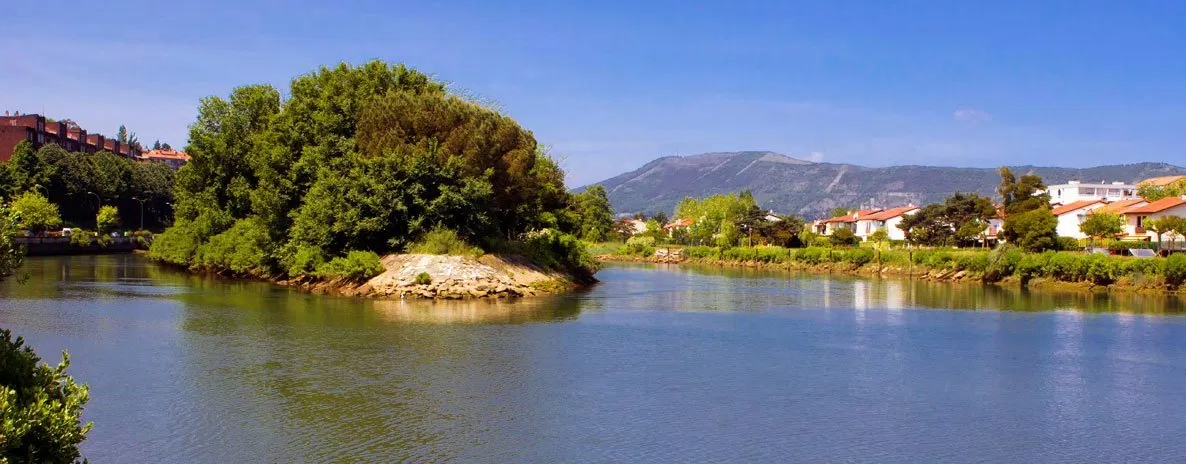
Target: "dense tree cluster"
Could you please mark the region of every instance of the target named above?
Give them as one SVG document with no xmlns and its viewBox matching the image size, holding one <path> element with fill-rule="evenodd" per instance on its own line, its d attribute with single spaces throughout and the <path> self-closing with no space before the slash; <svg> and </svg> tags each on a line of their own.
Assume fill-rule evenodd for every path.
<svg viewBox="0 0 1186 464">
<path fill-rule="evenodd" d="M 166 226 L 171 215 L 175 173 L 172 168 L 162 163 L 139 162 L 106 151 L 93 154 L 68 152 L 56 144 L 47 144 L 34 152 L 29 142 L 20 142 L 8 162 L 0 164 L 0 196 L 16 199 L 29 192 L 42 194 L 57 207 L 66 226 L 94 227 L 99 206 L 115 206 L 126 220 L 121 225 L 127 228 L 140 228 L 140 215 L 142 206 L 145 226 L 152 228 Z"/>
<path fill-rule="evenodd" d="M 1157 185 L 1145 183 L 1138 186 L 1138 195 L 1147 201 L 1152 202 L 1169 197 L 1186 195 L 1186 178 L 1172 183 L 1168 185 Z"/>
<path fill-rule="evenodd" d="M 1005 240 L 1029 251 L 1039 251 L 1055 249 L 1058 243 L 1057 228 L 1057 219 L 1053 214 L 1049 203 L 1051 198 L 1041 177 L 1031 173 L 1017 178 L 1008 167 L 1001 167 L 1000 172 L 1002 181 L 997 191 L 1001 197 L 1005 216 L 1004 226 L 1001 235 Z"/>
<path fill-rule="evenodd" d="M 980 239 L 987 229 L 989 221 L 996 213 L 992 200 L 973 193 L 964 193 L 956 192 L 943 203 L 927 205 L 914 214 L 904 216 L 898 227 L 904 231 L 907 241 L 914 244 L 932 246 L 972 246 Z"/>
<path fill-rule="evenodd" d="M 260 276 L 301 269 L 361 250 L 379 252 L 400 251 L 433 229 L 450 229 L 468 242 L 495 249 L 500 241 L 514 240 L 531 230 L 578 231 L 593 238 L 609 232 L 601 210 L 595 211 L 596 219 L 584 218 L 599 198 L 570 197 L 563 184 L 564 174 L 537 143 L 533 135 L 503 114 L 449 93 L 444 85 L 411 68 L 375 61 L 359 66 L 341 65 L 294 78 L 287 100 L 269 85 L 237 87 L 228 98 L 209 97 L 202 100 L 189 139 L 190 162 L 178 172 L 176 224 L 154 242 L 151 254 L 160 260 Z"/>
</svg>

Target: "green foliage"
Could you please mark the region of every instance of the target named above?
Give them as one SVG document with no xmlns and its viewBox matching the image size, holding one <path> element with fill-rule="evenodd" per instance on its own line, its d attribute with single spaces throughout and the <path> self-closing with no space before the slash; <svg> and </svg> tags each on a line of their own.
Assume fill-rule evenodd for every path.
<svg viewBox="0 0 1186 464">
<path fill-rule="evenodd" d="M 1038 252 L 1046 250 L 1056 249 L 1058 245 L 1057 226 L 1057 218 L 1053 215 L 1049 206 L 1044 205 L 1035 209 L 1010 215 L 1005 220 L 1002 236 L 1008 241 L 1017 245 L 1022 248 L 1032 252 Z"/>
<path fill-rule="evenodd" d="M 69 463 L 77 461 L 81 457 L 78 447 L 92 427 L 91 423 L 82 424 L 81 419 L 83 408 L 90 399 L 87 385 L 79 385 L 66 372 L 70 364 L 68 355 L 64 352 L 62 361 L 55 368 L 43 363 L 31 348 L 24 345 L 22 337 L 14 338 L 9 330 L 0 329 L 0 420 L 0 463 Z"/>
<path fill-rule="evenodd" d="M 75 229 L 70 236 L 70 245 L 77 247 L 88 247 L 96 243 L 97 236 L 96 232 L 79 229 Z"/>
<path fill-rule="evenodd" d="M 1023 213 L 1043 208 L 1049 208 L 1050 196 L 1045 192 L 1046 187 L 1041 177 L 1031 173 L 1023 175 L 1019 180 L 1008 167 L 1001 167 L 999 171 L 1002 181 L 997 191 L 1002 199 L 1004 210 L 1007 216 Z M 1006 237 L 1007 241 L 1015 238 Z"/>
<path fill-rule="evenodd" d="M 19 217 L 6 205 L 0 200 L 0 280 L 13 275 L 23 262 L 25 252 L 24 248 L 15 242 L 14 237 L 19 230 Z"/>
<path fill-rule="evenodd" d="M 333 279 L 342 278 L 355 281 L 363 281 L 380 274 L 385 270 L 378 255 L 374 252 L 351 250 L 344 256 L 336 257 L 318 267 L 316 274 L 320 277 L 326 279 Z"/>
<path fill-rule="evenodd" d="M 722 247 L 730 247 L 736 245 L 742 236 L 741 224 L 750 225 L 754 211 L 758 206 L 750 192 L 740 192 L 736 194 L 714 195 L 701 199 L 688 197 L 681 201 L 675 211 L 675 218 L 680 219 L 689 219 L 696 222 L 689 227 L 689 240 L 693 243 L 714 243 Z"/>
<path fill-rule="evenodd" d="M 1169 197 L 1186 195 L 1186 180 L 1181 180 L 1169 185 L 1160 186 L 1149 184 L 1140 184 L 1137 191 L 1138 195 L 1148 202 L 1152 202 Z"/>
<path fill-rule="evenodd" d="M 524 256 L 533 262 L 544 267 L 569 273 L 579 280 L 586 281 L 590 280 L 598 268 L 598 264 L 589 253 L 585 245 L 578 239 L 570 234 L 566 234 L 552 230 L 544 230 L 528 234 L 526 240 L 517 244 L 508 244 L 509 251 Z"/>
<path fill-rule="evenodd" d="M 117 207 L 106 205 L 100 208 L 96 217 L 96 222 L 98 233 L 106 235 L 116 228 L 119 222 L 119 217 Z"/>
<path fill-rule="evenodd" d="M 857 248 L 845 251 L 840 259 L 844 262 L 850 263 L 856 266 L 862 266 L 871 263 L 875 258 L 875 253 L 873 250 L 865 248 Z"/>
<path fill-rule="evenodd" d="M 860 243 L 860 239 L 856 236 L 854 232 L 846 228 L 841 228 L 834 231 L 829 237 L 830 243 L 834 246 L 855 246 Z"/>
<path fill-rule="evenodd" d="M 57 229 L 61 224 L 61 219 L 56 205 L 50 202 L 39 193 L 30 191 L 23 194 L 12 203 L 11 208 L 20 218 L 20 227 L 35 232 Z"/>
<path fill-rule="evenodd" d="M 1095 210 L 1089 213 L 1079 227 L 1081 232 L 1094 239 L 1107 239 L 1116 237 L 1123 234 L 1125 222 L 1121 215 L 1104 211 Z"/>
<path fill-rule="evenodd" d="M 856 210 L 846 207 L 835 207 L 828 211 L 828 218 L 834 218 L 843 216 L 847 216 L 853 213 Z"/>
<path fill-rule="evenodd" d="M 980 252 L 962 252 L 951 255 L 954 270 L 961 270 L 970 272 L 981 273 L 985 272 L 988 268 L 990 262 L 988 253 Z"/>
<path fill-rule="evenodd" d="M 1167 257 L 1164 262 L 1163 273 L 1167 284 L 1173 287 L 1179 287 L 1186 283 L 1186 254 L 1176 253 Z"/>
<path fill-rule="evenodd" d="M 714 260 L 721 259 L 721 251 L 718 247 L 700 246 L 691 246 L 683 249 L 683 253 L 685 257 L 693 259 L 705 259 Z"/>
<path fill-rule="evenodd" d="M 191 265 L 196 256 L 192 242 L 205 243 L 243 219 L 256 218 L 275 247 L 254 269 L 266 268 L 298 275 L 327 268 L 341 275 L 325 256 L 342 256 L 359 249 L 380 252 L 403 249 L 420 237 L 425 247 L 456 253 L 459 243 L 493 245 L 507 237 L 525 237 L 529 231 L 544 229 L 575 230 L 589 238 L 601 239 L 610 233 L 613 218 L 603 189 L 592 188 L 583 195 L 571 196 L 564 187 L 564 174 L 529 132 L 505 115 L 447 92 L 443 84 L 407 67 L 375 61 L 361 66 L 338 65 L 295 78 L 284 101 L 276 89 L 261 85 L 236 88 L 228 98 L 203 98 L 190 131 L 190 162 L 177 173 L 177 224 L 153 244 L 152 257 Z M 539 244 L 550 249 L 537 252 L 565 265 L 596 269 L 576 239 L 557 236 Z M 431 231 L 436 228 L 453 232 L 448 241 Z M 507 247 L 526 252 L 530 247 Z"/>
<path fill-rule="evenodd" d="M 605 240 L 609 238 L 614 225 L 613 211 L 605 189 L 602 185 L 593 185 L 580 194 L 573 195 L 571 202 L 571 208 L 576 217 L 577 224 L 575 229 L 583 240 L 595 242 Z M 660 226 L 659 231 L 663 232 Z"/>
<path fill-rule="evenodd" d="M 890 240 L 889 234 L 885 228 L 879 228 L 869 236 L 869 241 L 873 242 L 879 245 L 886 242 Z"/>
<path fill-rule="evenodd" d="M 1078 239 L 1071 237 L 1064 237 L 1058 236 L 1055 241 L 1055 245 L 1051 250 L 1058 251 L 1082 251 L 1083 247 Z"/>
<path fill-rule="evenodd" d="M 765 221 L 764 219 L 756 225 L 755 229 L 760 240 L 766 244 L 790 248 L 797 248 L 802 247 L 804 243 L 809 243 L 802 240 L 802 235 L 805 231 L 805 219 L 792 215 L 780 216 L 778 221 Z"/>
<path fill-rule="evenodd" d="M 419 241 L 408 248 L 409 253 L 441 255 L 448 255 L 480 257 L 484 253 L 482 249 L 469 244 L 459 237 L 457 233 L 451 230 L 438 227 L 424 235 Z"/>
<path fill-rule="evenodd" d="M 1024 253 L 1014 245 L 1006 243 L 999 245 L 990 252 L 987 257 L 987 265 L 983 274 L 983 280 L 986 282 L 997 282 L 1017 272 L 1018 268 L 1025 257 Z"/>
<path fill-rule="evenodd" d="M 1085 266 L 1085 279 L 1097 285 L 1109 285 L 1115 281 L 1118 276 L 1122 274 L 1122 269 L 1119 261 L 1108 255 L 1091 254 L 1084 256 Z"/>
<path fill-rule="evenodd" d="M 904 231 L 908 243 L 929 246 L 971 246 L 983 235 L 988 226 L 988 222 L 997 213 L 990 199 L 974 194 L 957 192 L 940 204 L 927 205 L 914 214 L 905 216 L 897 226 Z"/>
<path fill-rule="evenodd" d="M 1036 254 L 1028 253 L 1023 255 L 1021 260 L 1018 263 L 1015 272 L 1021 279 L 1023 285 L 1027 284 L 1032 278 L 1041 276 L 1046 271 L 1051 253 Z"/>
<path fill-rule="evenodd" d="M 249 218 L 237 221 L 230 229 L 209 238 L 207 242 L 199 246 L 193 260 L 193 266 L 217 271 L 226 270 L 238 275 L 267 276 L 272 273 L 274 261 L 273 256 L 275 247 L 262 221 L 257 218 Z"/>
<path fill-rule="evenodd" d="M 624 249 L 625 254 L 647 257 L 653 255 L 654 251 L 654 246 L 656 242 L 655 238 L 648 236 L 635 236 L 627 239 Z"/>
<path fill-rule="evenodd" d="M 1072 253 L 1063 252 L 1051 253 L 1045 268 L 1045 274 L 1059 280 L 1074 282 L 1082 280 L 1086 277 L 1087 271 L 1087 264 L 1081 255 Z"/>
<path fill-rule="evenodd" d="M 798 251 L 794 258 L 798 261 L 808 264 L 821 264 L 829 261 L 830 257 L 830 249 L 826 248 L 812 246 Z"/>
<path fill-rule="evenodd" d="M 428 285 L 432 283 L 432 279 L 430 274 L 426 272 L 422 272 L 417 275 L 415 279 L 415 283 L 419 285 Z"/>
</svg>

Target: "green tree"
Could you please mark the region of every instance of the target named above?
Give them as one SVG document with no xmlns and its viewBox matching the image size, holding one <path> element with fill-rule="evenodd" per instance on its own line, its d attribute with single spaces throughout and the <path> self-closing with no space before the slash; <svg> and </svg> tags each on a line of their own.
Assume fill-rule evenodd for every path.
<svg viewBox="0 0 1186 464">
<path fill-rule="evenodd" d="M 1002 233 L 1009 241 L 1026 250 L 1036 252 L 1055 249 L 1057 245 L 1057 219 L 1048 206 L 1007 216 Z"/>
<path fill-rule="evenodd" d="M 19 231 L 19 216 L 0 200 L 0 280 L 13 275 L 23 262 L 24 248 L 15 242 L 14 238 Z"/>
<path fill-rule="evenodd" d="M 804 245 L 799 236 L 805 231 L 805 222 L 802 218 L 791 215 L 786 216 L 780 216 L 778 221 L 763 221 L 758 224 L 757 231 L 758 237 L 764 242 L 768 244 L 791 248 L 796 248 Z"/>
<path fill-rule="evenodd" d="M 58 228 L 61 224 L 61 219 L 57 206 L 49 201 L 38 192 L 26 192 L 14 201 L 11 208 L 20 217 L 20 227 L 36 233 Z"/>
<path fill-rule="evenodd" d="M 956 192 L 942 203 L 924 206 L 918 213 L 905 216 L 897 226 L 905 232 L 907 241 L 913 244 L 931 246 L 972 246 L 984 233 L 989 220 L 997 213 L 990 199 L 971 193 Z"/>
<path fill-rule="evenodd" d="M 753 196 L 747 192 L 740 192 L 736 194 L 714 195 L 701 199 L 687 197 L 676 207 L 675 218 L 695 221 L 689 229 L 689 238 L 692 243 L 715 243 L 721 246 L 735 246 L 741 237 L 742 230 L 738 225 L 753 222 L 752 216 L 756 206 Z"/>
<path fill-rule="evenodd" d="M 855 234 L 854 232 L 846 228 L 841 228 L 834 231 L 829 237 L 830 242 L 835 246 L 855 246 L 859 244 L 860 240 Z"/>
<path fill-rule="evenodd" d="M 1171 215 L 1169 216 L 1165 216 L 1159 219 L 1161 225 L 1165 228 L 1165 232 L 1170 234 L 1171 248 L 1175 248 L 1177 236 L 1186 236 L 1186 218 Z"/>
<path fill-rule="evenodd" d="M 1147 230 L 1153 232 L 1156 236 L 1159 251 L 1161 249 L 1162 239 L 1163 235 L 1171 231 L 1173 226 L 1172 221 L 1165 221 L 1164 218 L 1146 218 L 1142 223 L 1142 227 Z"/>
<path fill-rule="evenodd" d="M 1124 219 L 1118 214 L 1096 210 L 1089 213 L 1079 227 L 1081 232 L 1092 238 L 1094 247 L 1094 239 L 1107 239 L 1114 238 L 1124 233 Z"/>
<path fill-rule="evenodd" d="M 670 219 L 666 212 L 660 211 L 652 215 L 652 219 L 656 221 L 660 224 L 665 225 L 669 223 Z"/>
<path fill-rule="evenodd" d="M 1031 251 L 1041 251 L 1055 248 L 1057 243 L 1057 221 L 1049 206 L 1050 197 L 1041 178 L 1034 174 L 1025 174 L 1018 180 L 1008 167 L 1001 167 L 1000 172 L 1002 181 L 998 189 L 1006 215 L 1001 236 L 1006 240 Z"/>
<path fill-rule="evenodd" d="M 96 225 L 97 231 L 101 234 L 108 234 L 116 228 L 119 222 L 119 217 L 117 207 L 106 205 L 100 208 L 96 216 Z"/>
<path fill-rule="evenodd" d="M 45 164 L 36 154 L 28 141 L 21 141 L 14 149 L 13 155 L 7 163 L 9 171 L 8 176 L 11 184 L 7 186 L 7 195 L 14 196 L 28 190 L 34 189 L 36 185 L 46 183 L 47 168 Z M 57 144 L 46 144 L 56 146 Z"/>
<path fill-rule="evenodd" d="M 55 368 L 43 363 L 30 347 L 25 346 L 22 337 L 14 338 L 9 330 L 0 329 L 0 463 L 73 463 L 81 457 L 77 446 L 84 440 L 93 424 L 80 422 L 83 408 L 90 398 L 87 385 L 78 385 L 66 372 L 69 366 L 69 356 L 64 351 L 62 361 Z"/>
<path fill-rule="evenodd" d="M 1162 186 L 1145 183 L 1139 185 L 1137 192 L 1140 197 L 1149 202 L 1152 202 L 1174 196 L 1180 196 L 1186 194 L 1186 179 Z"/>
<path fill-rule="evenodd" d="M 577 219 L 578 223 L 576 230 L 581 238 L 587 241 L 596 242 L 607 240 L 613 228 L 613 211 L 605 189 L 600 185 L 593 185 L 581 193 L 574 195 L 571 202 L 573 211 Z"/>
</svg>

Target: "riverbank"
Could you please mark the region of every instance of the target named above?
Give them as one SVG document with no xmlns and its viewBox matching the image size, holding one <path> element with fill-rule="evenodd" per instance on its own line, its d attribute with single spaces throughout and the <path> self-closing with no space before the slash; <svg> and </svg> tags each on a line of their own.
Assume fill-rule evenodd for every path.
<svg viewBox="0 0 1186 464">
<path fill-rule="evenodd" d="M 663 247 L 637 254 L 605 253 L 596 255 L 599 262 L 641 262 L 777 269 L 820 274 L 842 274 L 872 276 L 899 276 L 931 281 L 970 282 L 994 285 L 1096 292 L 1183 293 L 1186 289 L 1186 256 L 1176 255 L 1166 258 L 1139 258 L 1066 252 L 1027 253 L 1008 247 L 997 250 L 891 250 L 879 251 L 867 248 L 832 248 L 812 247 L 797 249 L 759 246 L 722 249 L 711 247 Z"/>
<path fill-rule="evenodd" d="M 278 284 L 292 286 L 317 293 L 378 298 L 457 299 L 489 298 L 493 299 L 527 297 L 572 291 L 592 282 L 580 282 L 572 276 L 542 268 L 520 257 L 489 254 L 480 257 L 447 255 L 411 254 L 385 255 L 381 260 L 383 272 L 363 281 L 342 278 L 325 280 L 304 276 L 293 279 L 273 280 Z"/>
</svg>

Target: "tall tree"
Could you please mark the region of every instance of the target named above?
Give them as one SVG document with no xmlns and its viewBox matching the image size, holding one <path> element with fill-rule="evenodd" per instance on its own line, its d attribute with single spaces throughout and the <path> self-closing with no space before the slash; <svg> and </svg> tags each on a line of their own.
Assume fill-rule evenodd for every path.
<svg viewBox="0 0 1186 464">
<path fill-rule="evenodd" d="M 1118 214 L 1097 210 L 1089 213 L 1079 227 L 1081 232 L 1091 238 L 1094 244 L 1094 239 L 1112 239 L 1124 233 L 1124 218 Z"/>
<path fill-rule="evenodd" d="M 576 231 L 580 237 L 587 241 L 597 242 L 608 239 L 613 227 L 614 218 L 612 208 L 605 189 L 600 185 L 593 185 L 581 193 L 573 196 L 572 201 L 572 208 L 578 220 Z"/>
<path fill-rule="evenodd" d="M 1006 216 L 1004 226 L 1001 235 L 1005 240 L 1032 251 L 1038 251 L 1055 248 L 1057 242 L 1057 218 L 1054 217 L 1049 205 L 1050 197 L 1040 176 L 1030 173 L 1017 179 L 1008 167 L 1000 167 L 1002 181 L 998 189 Z"/>
<path fill-rule="evenodd" d="M 117 134 L 117 141 L 122 145 L 128 143 L 128 131 L 125 125 L 120 125 Z"/>
</svg>

